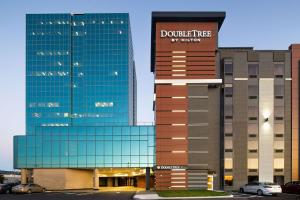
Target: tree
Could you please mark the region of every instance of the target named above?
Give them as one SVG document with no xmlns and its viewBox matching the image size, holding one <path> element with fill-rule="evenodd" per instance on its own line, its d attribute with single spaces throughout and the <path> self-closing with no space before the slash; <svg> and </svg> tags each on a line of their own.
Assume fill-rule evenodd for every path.
<svg viewBox="0 0 300 200">
<path fill-rule="evenodd" d="M 1 173 L 0 176 L 0 184 L 4 182 L 4 177 Z"/>
</svg>

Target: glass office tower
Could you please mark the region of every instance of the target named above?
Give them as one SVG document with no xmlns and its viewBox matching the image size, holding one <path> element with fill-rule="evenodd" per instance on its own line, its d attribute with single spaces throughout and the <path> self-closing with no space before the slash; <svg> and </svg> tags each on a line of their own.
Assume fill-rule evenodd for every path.
<svg viewBox="0 0 300 200">
<path fill-rule="evenodd" d="M 102 176 L 145 176 L 145 170 L 154 165 L 154 158 L 155 146 L 154 139 L 155 131 L 153 126 L 136 126 L 136 78 L 129 18 L 129 14 L 123 13 L 114 14 L 26 14 L 26 136 L 14 136 L 14 168 L 23 169 L 22 176 L 27 177 L 21 182 L 32 181 L 44 186 L 48 189 L 58 189 L 97 188 L 106 181 L 100 180 Z M 60 188 L 53 177 L 59 173 L 64 173 L 65 181 Z M 115 173 L 109 175 L 102 169 L 114 167 Z M 132 185 L 136 182 L 144 182 L 127 179 L 126 184 Z M 73 180 L 77 185 L 66 185 L 69 179 Z M 113 180 L 115 186 L 116 180 L 106 179 L 108 187 Z M 140 168 L 142 171 L 131 170 L 131 168 Z M 122 169 L 126 168 L 126 173 Z"/>
<path fill-rule="evenodd" d="M 33 134 L 35 126 L 80 126 L 115 125 L 134 125 L 136 120 L 136 89 L 136 83 L 131 36 L 129 18 L 128 14 L 28 14 L 26 18 L 26 121 L 26 134 Z"/>
</svg>

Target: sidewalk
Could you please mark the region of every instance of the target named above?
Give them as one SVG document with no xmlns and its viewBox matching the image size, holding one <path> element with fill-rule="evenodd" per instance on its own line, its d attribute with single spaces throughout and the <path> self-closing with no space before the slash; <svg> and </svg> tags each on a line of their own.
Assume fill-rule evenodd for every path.
<svg viewBox="0 0 300 200">
<path fill-rule="evenodd" d="M 161 197 L 155 192 L 137 192 L 133 197 L 133 199 L 138 200 L 145 200 L 162 199 L 217 199 L 232 198 L 233 196 L 234 195 L 224 196 L 216 196 L 198 197 Z"/>
</svg>

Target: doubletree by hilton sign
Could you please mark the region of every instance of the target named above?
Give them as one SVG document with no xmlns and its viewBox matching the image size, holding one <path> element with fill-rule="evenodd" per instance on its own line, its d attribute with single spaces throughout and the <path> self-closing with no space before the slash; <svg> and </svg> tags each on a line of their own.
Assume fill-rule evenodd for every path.
<svg viewBox="0 0 300 200">
<path fill-rule="evenodd" d="M 175 31 L 161 30 L 160 33 L 160 37 L 163 38 L 169 38 L 171 42 L 200 42 L 202 38 L 211 38 L 212 36 L 212 31 L 195 30 L 191 30 L 185 31 L 187 30 L 181 31 Z"/>
</svg>

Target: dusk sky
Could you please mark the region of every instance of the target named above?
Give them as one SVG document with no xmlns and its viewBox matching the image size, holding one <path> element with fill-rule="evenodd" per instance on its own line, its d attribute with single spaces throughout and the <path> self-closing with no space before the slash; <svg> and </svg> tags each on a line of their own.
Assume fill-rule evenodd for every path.
<svg viewBox="0 0 300 200">
<path fill-rule="evenodd" d="M 151 11 L 226 11 L 226 18 L 219 34 L 219 46 L 223 47 L 250 46 L 256 49 L 287 49 L 291 43 L 300 43 L 300 0 L 18 0 L 0 0 L 0 23 L 1 27 L 0 32 L 0 96 L 0 169 L 9 170 L 13 170 L 13 135 L 23 135 L 25 130 L 25 14 L 30 13 L 109 13 L 124 12 L 130 14 L 131 25 L 137 72 L 138 90 L 138 122 L 153 122 L 152 102 L 153 100 L 153 75 L 150 71 L 150 47 Z"/>
</svg>

